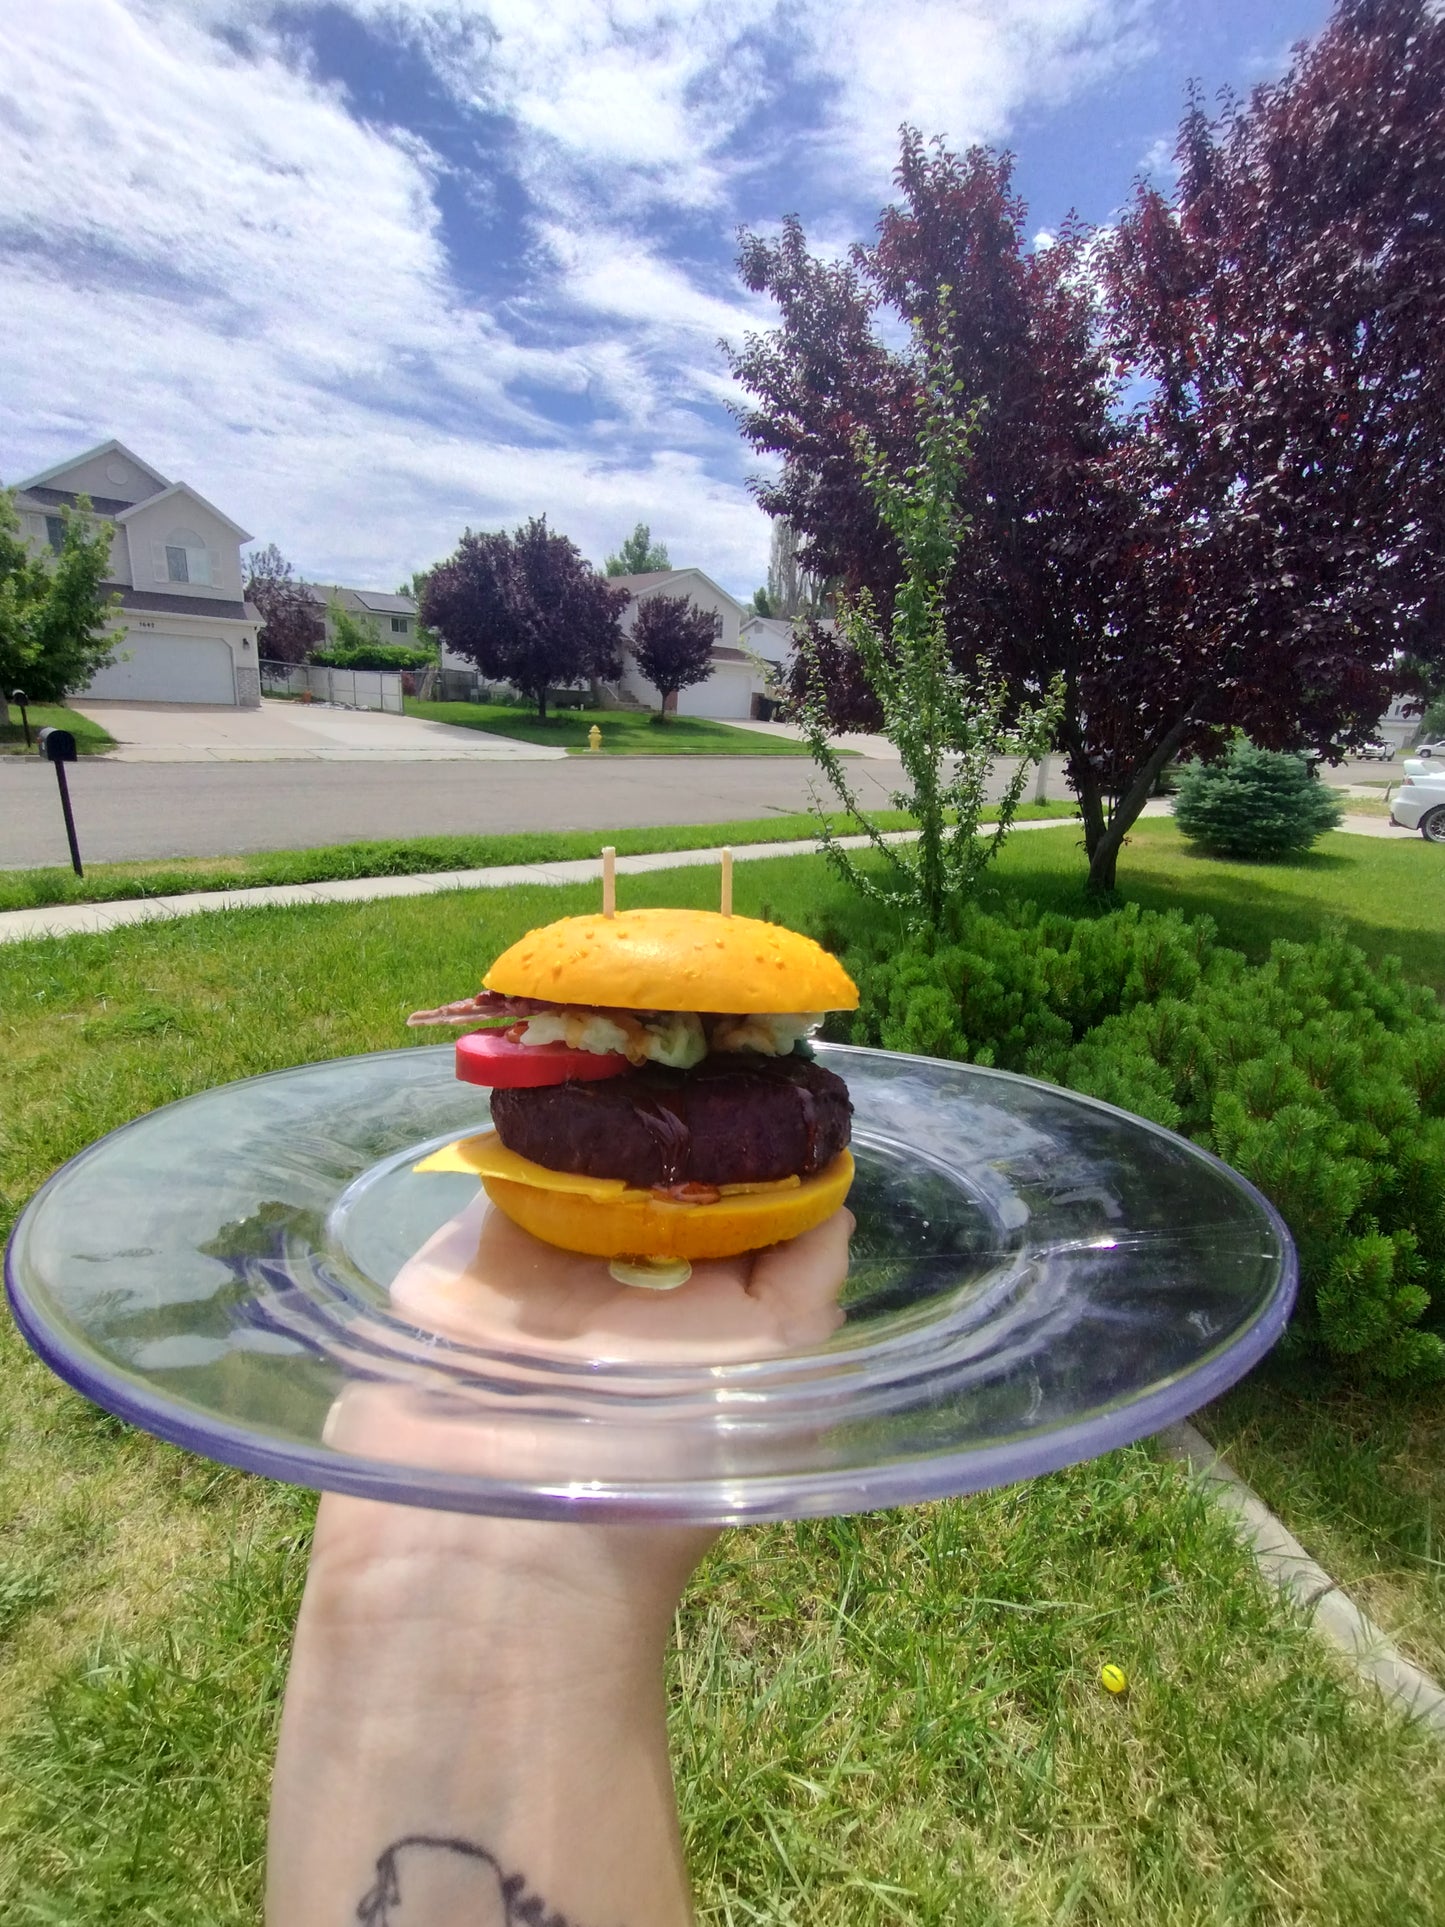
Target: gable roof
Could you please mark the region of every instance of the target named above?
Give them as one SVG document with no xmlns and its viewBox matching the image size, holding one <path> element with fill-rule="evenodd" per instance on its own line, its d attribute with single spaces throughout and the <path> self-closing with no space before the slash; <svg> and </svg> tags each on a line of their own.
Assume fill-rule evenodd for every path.
<svg viewBox="0 0 1445 1927">
<path fill-rule="evenodd" d="M 171 498 L 184 497 L 197 503 L 234 533 L 240 542 L 250 542 L 253 537 L 185 482 L 177 482 L 164 488 L 160 492 L 130 506 L 114 517 L 117 522 L 124 523 L 144 511 L 148 511 Z"/>
<path fill-rule="evenodd" d="M 344 609 L 352 613 L 418 616 L 418 605 L 416 599 L 408 595 L 369 589 L 354 589 L 340 585 L 325 585 L 309 582 L 305 585 L 313 602 L 323 606 L 335 600 Z"/>
<path fill-rule="evenodd" d="M 16 490 L 43 507 L 78 507 L 80 492 L 38 485 Z M 110 518 L 135 505 L 124 499 L 92 495 L 87 498 L 91 509 L 97 515 Z"/>
<path fill-rule="evenodd" d="M 605 578 L 609 586 L 626 588 L 635 599 L 643 594 L 666 588 L 670 589 L 686 577 L 697 577 L 716 593 L 734 604 L 740 615 L 746 615 L 745 606 L 699 568 L 690 565 L 672 569 L 609 577 Z"/>
<path fill-rule="evenodd" d="M 144 461 L 118 439 L 112 438 L 80 454 L 69 457 L 48 469 L 33 475 L 15 486 L 22 491 L 46 484 L 85 463 L 108 453 L 120 455 L 156 482 L 158 490 L 164 490 L 170 486 L 168 479 L 150 464 Z"/>
</svg>

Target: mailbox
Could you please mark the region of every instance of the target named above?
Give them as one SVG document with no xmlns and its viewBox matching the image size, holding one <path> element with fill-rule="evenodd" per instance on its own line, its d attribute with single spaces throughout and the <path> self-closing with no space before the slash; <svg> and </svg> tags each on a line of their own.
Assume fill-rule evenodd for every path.
<svg viewBox="0 0 1445 1927">
<path fill-rule="evenodd" d="M 72 762 L 78 760 L 74 734 L 58 727 L 43 727 L 38 731 L 37 746 L 41 755 L 53 763 Z"/>
<path fill-rule="evenodd" d="M 78 845 L 64 766 L 77 760 L 76 742 L 72 732 L 57 727 L 43 727 L 38 733 L 36 746 L 40 755 L 55 767 L 58 787 L 73 869 L 78 878 L 84 874 Z"/>
</svg>

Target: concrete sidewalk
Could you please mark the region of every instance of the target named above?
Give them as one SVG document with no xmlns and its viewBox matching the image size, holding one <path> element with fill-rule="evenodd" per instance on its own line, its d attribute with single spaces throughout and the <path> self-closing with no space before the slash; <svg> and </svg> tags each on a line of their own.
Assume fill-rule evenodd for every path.
<svg viewBox="0 0 1445 1927">
<path fill-rule="evenodd" d="M 125 926 L 238 908 L 366 901 L 437 894 L 449 891 L 583 883 L 600 878 L 598 858 L 395 876 L 342 879 L 313 883 L 117 900 L 103 903 L 61 905 L 0 913 L 0 943 L 107 931 Z M 619 875 L 638 875 L 660 870 L 721 864 L 722 846 L 711 848 L 621 856 L 615 864 Z M 815 853 L 819 847 L 814 839 L 735 846 L 735 863 Z M 1400 837 L 1414 835 L 1378 819 L 1346 816 L 1340 828 L 1356 835 Z M 1012 833 L 1063 828 L 1078 819 L 1061 818 L 1015 822 Z M 1162 799 L 1145 805 L 1144 816 L 1169 815 L 1172 805 Z M 839 839 L 841 848 L 866 849 L 869 839 L 859 836 Z M 884 837 L 890 843 L 910 841 L 914 832 L 893 832 Z"/>
<path fill-rule="evenodd" d="M 0 913 L 0 943 L 108 931 L 129 925 L 239 908 L 364 901 L 435 894 L 451 891 L 597 882 L 601 875 L 599 858 L 407 875 L 342 879 L 313 883 L 117 900 L 103 903 L 62 905 Z M 711 848 L 621 856 L 616 861 L 617 874 L 627 876 L 680 867 L 719 866 L 722 846 Z M 817 853 L 814 839 L 738 846 L 733 851 L 735 863 Z M 1072 818 L 1018 822 L 1014 831 L 1067 827 Z M 870 839 L 861 836 L 838 839 L 843 848 L 865 849 Z M 906 842 L 915 832 L 889 832 L 887 842 Z M 1166 805 L 1148 805 L 1149 813 L 1159 813 Z"/>
</svg>

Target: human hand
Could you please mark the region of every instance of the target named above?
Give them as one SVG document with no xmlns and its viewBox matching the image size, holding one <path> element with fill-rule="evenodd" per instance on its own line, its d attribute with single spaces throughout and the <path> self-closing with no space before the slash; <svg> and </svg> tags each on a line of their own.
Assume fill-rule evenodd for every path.
<svg viewBox="0 0 1445 1927">
<path fill-rule="evenodd" d="M 661 1656 L 682 1587 L 716 1533 L 709 1529 L 640 1523 L 592 1524 L 452 1513 L 332 1495 L 322 1499 L 288 1686 L 273 1791 L 266 1916 L 271 1927 L 425 1919 L 431 1927 L 532 1918 L 534 1905 L 576 1922 L 625 1918 L 641 1927 L 681 1927 L 692 1918 L 667 1761 Z M 821 1341 L 837 1326 L 852 1220 L 846 1211 L 784 1248 L 698 1267 L 688 1284 L 667 1295 L 615 1284 L 602 1264 L 543 1246 L 479 1203 L 438 1234 L 395 1281 L 394 1304 L 415 1327 L 486 1349 L 668 1365 L 765 1356 Z M 447 1410 L 402 1386 L 354 1383 L 332 1409 L 326 1439 L 339 1452 L 494 1477 L 549 1449 L 518 1409 Z M 670 1449 L 664 1420 L 647 1448 L 654 1462 Z"/>
<path fill-rule="evenodd" d="M 661 1366 L 734 1362 L 820 1345 L 844 1320 L 837 1301 L 846 1275 L 853 1216 L 844 1210 L 796 1240 L 758 1253 L 697 1264 L 687 1284 L 666 1293 L 624 1285 L 611 1278 L 605 1262 L 547 1246 L 513 1224 L 480 1195 L 403 1267 L 392 1287 L 393 1305 L 411 1324 L 487 1353 Z M 355 1604 L 354 1579 L 405 1567 L 412 1582 L 417 1565 L 484 1560 L 489 1570 L 585 1598 L 594 1613 L 613 1605 L 629 1623 L 664 1631 L 686 1578 L 715 1534 L 652 1524 L 567 1525 L 560 1537 L 544 1522 L 448 1513 L 327 1497 L 319 1520 L 313 1563 L 345 1571 L 338 1596 Z M 599 1433 L 582 1422 L 533 1417 L 516 1398 L 470 1412 L 396 1386 L 362 1382 L 349 1386 L 328 1420 L 326 1442 L 335 1450 L 502 1480 L 584 1485 L 589 1474 L 615 1483 L 682 1468 L 664 1418 Z M 577 1519 L 588 1517 L 587 1500 L 578 1497 Z"/>
</svg>

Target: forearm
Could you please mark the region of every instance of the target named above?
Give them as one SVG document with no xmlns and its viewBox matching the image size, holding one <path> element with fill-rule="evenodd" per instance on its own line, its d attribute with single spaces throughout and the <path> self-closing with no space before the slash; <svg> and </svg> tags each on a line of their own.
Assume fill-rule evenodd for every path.
<svg viewBox="0 0 1445 1927">
<path fill-rule="evenodd" d="M 268 1927 L 327 1927 L 360 1921 L 388 1927 L 508 1927 L 515 1920 L 571 1927 L 683 1927 L 692 1920 L 667 1754 L 662 1669 L 665 1622 L 660 1611 L 629 1621 L 536 1575 L 484 1559 L 444 1562 L 420 1588 L 404 1567 L 357 1572 L 323 1554 L 312 1571 L 298 1629 L 274 1780 L 268 1880 Z M 517 1911 L 534 1898 L 542 1910 Z"/>
</svg>

